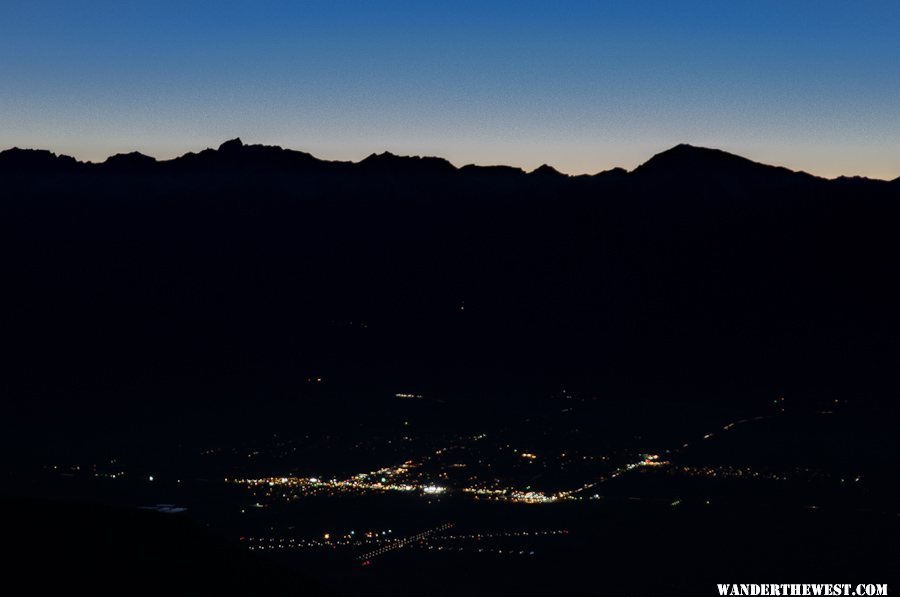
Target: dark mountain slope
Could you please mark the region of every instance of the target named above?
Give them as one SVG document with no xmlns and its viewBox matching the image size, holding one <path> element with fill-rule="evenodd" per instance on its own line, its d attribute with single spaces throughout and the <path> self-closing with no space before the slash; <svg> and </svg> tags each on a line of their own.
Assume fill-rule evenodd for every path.
<svg viewBox="0 0 900 597">
<path fill-rule="evenodd" d="M 635 170 L 636 174 L 649 177 L 672 176 L 691 178 L 713 177 L 758 178 L 801 177 L 808 179 L 814 177 L 802 172 L 794 172 L 785 168 L 766 165 L 720 150 L 693 146 L 688 144 L 681 144 L 654 156 Z"/>
<path fill-rule="evenodd" d="M 111 169 L 128 170 L 133 171 L 150 168 L 156 164 L 156 159 L 138 152 L 132 152 L 124 154 L 117 154 L 109 157 L 102 165 L 105 169 Z"/>
<path fill-rule="evenodd" d="M 22 416 L 59 412 L 59 417 L 105 415 L 107 407 L 156 410 L 162 402 L 183 411 L 261 400 L 306 400 L 309 372 L 324 371 L 343 395 L 388 393 L 414 386 L 434 397 L 514 408 L 517 401 L 573 387 L 607 397 L 658 395 L 680 400 L 727 399 L 753 392 L 825 392 L 885 402 L 898 387 L 892 366 L 899 359 L 900 189 L 896 183 L 859 180 L 830 181 L 759 164 L 722 152 L 681 146 L 655 157 L 632 173 L 616 171 L 592 177 L 542 176 L 504 168 L 455 167 L 441 159 L 375 155 L 358 164 L 322 161 L 302 152 L 235 142 L 161 163 L 135 156 L 113 160 L 129 167 L 83 164 L 45 152 L 0 152 L 0 247 L 2 251 L 4 372 L 0 385 Z"/>
<path fill-rule="evenodd" d="M 59 155 L 46 150 L 11 148 L 0 153 L 0 172 L 11 174 L 19 172 L 51 174 L 73 170 L 80 164 L 71 156 Z"/>
</svg>

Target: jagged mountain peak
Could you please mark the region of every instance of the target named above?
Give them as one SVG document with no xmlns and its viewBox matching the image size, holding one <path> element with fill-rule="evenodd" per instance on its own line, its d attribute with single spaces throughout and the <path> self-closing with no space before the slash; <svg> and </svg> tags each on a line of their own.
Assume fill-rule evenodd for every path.
<svg viewBox="0 0 900 597">
<path fill-rule="evenodd" d="M 553 167 L 547 164 L 543 164 L 528 174 L 539 176 L 546 176 L 565 177 L 565 175 L 557 170 Z"/>
<path fill-rule="evenodd" d="M 439 157 L 423 156 L 403 156 L 386 151 L 380 153 L 372 153 L 357 164 L 367 169 L 382 170 L 388 172 L 425 172 L 434 173 L 455 171 L 456 169 L 448 160 Z"/>
<path fill-rule="evenodd" d="M 103 165 L 110 166 L 123 166 L 127 167 L 134 166 L 141 166 L 154 164 L 158 161 L 152 157 L 137 151 L 125 153 L 119 153 L 108 157 L 103 163 Z"/>
<path fill-rule="evenodd" d="M 221 144 L 218 149 L 219 152 L 231 152 L 242 149 L 245 146 L 240 137 L 236 137 L 236 138 L 226 141 Z"/>
</svg>

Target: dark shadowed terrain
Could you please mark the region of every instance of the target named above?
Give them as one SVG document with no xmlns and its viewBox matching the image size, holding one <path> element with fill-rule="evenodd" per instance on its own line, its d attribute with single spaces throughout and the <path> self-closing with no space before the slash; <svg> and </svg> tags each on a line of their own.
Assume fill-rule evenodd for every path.
<svg viewBox="0 0 900 597">
<path fill-rule="evenodd" d="M 221 591 L 252 595 L 258 574 L 305 594 L 319 594 L 314 577 L 341 594 L 418 594 L 432 578 L 446 576 L 430 594 L 712 594 L 714 582 L 878 582 L 897 570 L 897 395 L 900 390 L 900 180 L 826 179 L 756 163 L 721 151 L 680 144 L 635 168 L 569 178 L 546 166 L 529 173 L 507 167 L 454 166 L 442 159 L 373 155 L 358 163 L 321 161 L 304 152 L 233 142 L 164 162 L 133 152 L 94 165 L 44 151 L 11 149 L 0 153 L 0 297 L 3 494 L 19 496 L 5 507 L 42 520 L 26 553 L 73 576 L 80 572 L 62 563 L 90 529 L 135 528 L 114 541 L 129 542 L 152 526 L 151 546 L 178 535 L 197 544 L 164 566 L 152 548 L 136 559 L 113 548 L 112 582 L 128 582 L 150 570 L 168 570 L 188 594 L 218 594 L 200 579 L 227 568 L 243 581 L 216 581 Z M 431 554 L 461 538 L 427 539 L 361 571 L 357 555 L 247 555 L 239 537 L 320 537 L 353 519 L 352 529 L 406 525 L 408 535 L 450 521 L 471 535 L 566 528 L 570 542 L 492 547 L 494 552 L 540 558 L 531 564 L 489 562 L 463 549 L 434 560 Z M 348 503 L 348 496 L 321 496 L 312 478 L 339 479 L 408 461 L 428 505 Z M 472 485 L 548 495 L 567 503 L 485 504 L 461 500 Z M 221 478 L 303 478 L 246 493 Z M 187 513 L 136 513 L 132 508 L 171 501 Z M 96 554 L 110 554 L 110 543 L 92 538 Z M 87 573 L 102 584 L 103 566 Z M 347 544 L 364 550 L 354 532 Z"/>
</svg>

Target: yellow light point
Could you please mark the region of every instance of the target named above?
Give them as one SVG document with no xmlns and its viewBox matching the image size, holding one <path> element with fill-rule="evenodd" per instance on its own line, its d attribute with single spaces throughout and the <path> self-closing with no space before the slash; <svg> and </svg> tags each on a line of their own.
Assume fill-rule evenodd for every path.
<svg viewBox="0 0 900 597">
<path fill-rule="evenodd" d="M 329 540 L 330 538 L 330 533 L 324 533 L 323 537 L 325 540 Z"/>
</svg>

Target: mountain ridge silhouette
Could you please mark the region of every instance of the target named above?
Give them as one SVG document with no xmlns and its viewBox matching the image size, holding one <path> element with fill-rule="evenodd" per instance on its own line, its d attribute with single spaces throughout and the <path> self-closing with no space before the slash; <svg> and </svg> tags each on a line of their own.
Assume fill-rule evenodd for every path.
<svg viewBox="0 0 900 597">
<path fill-rule="evenodd" d="M 398 155 L 390 152 L 373 153 L 357 162 L 320 159 L 307 152 L 284 148 L 276 145 L 244 144 L 239 137 L 222 142 L 217 149 L 209 148 L 196 152 L 189 152 L 167 160 L 160 160 L 136 151 L 112 155 L 102 162 L 79 161 L 73 157 L 43 149 L 23 149 L 15 147 L 0 152 L 0 170 L 5 172 L 52 168 L 62 170 L 97 168 L 135 171 L 155 168 L 184 169 L 196 168 L 237 167 L 278 169 L 289 171 L 292 167 L 299 171 L 341 169 L 345 172 L 354 167 L 368 171 L 396 174 L 481 173 L 516 175 L 526 173 L 516 166 L 467 164 L 457 167 L 443 157 Z M 656 154 L 632 170 L 616 167 L 596 173 L 571 176 L 563 174 L 547 163 L 529 172 L 538 176 L 559 176 L 565 178 L 605 177 L 626 175 L 644 178 L 653 177 L 699 177 L 712 174 L 723 176 L 801 178 L 831 181 L 880 182 L 900 183 L 900 178 L 887 180 L 858 176 L 840 176 L 830 179 L 759 162 L 723 150 L 682 143 Z"/>
<path fill-rule="evenodd" d="M 784 167 L 774 166 L 753 161 L 747 158 L 718 149 L 699 147 L 683 143 L 655 155 L 632 171 L 635 174 L 646 176 L 665 176 L 680 175 L 699 176 L 713 174 L 744 177 L 749 176 L 787 176 L 813 178 L 820 178 L 801 171 L 793 171 Z"/>
<path fill-rule="evenodd" d="M 4 253 L 1 322 L 8 355 L 1 389 L 12 395 L 90 401 L 150 393 L 192 396 L 256 392 L 262 378 L 290 395 L 313 369 L 336 373 L 325 377 L 394 395 L 396 385 L 421 387 L 433 396 L 471 396 L 503 387 L 502 395 L 578 387 L 624 395 L 644 392 L 718 395 L 787 389 L 857 395 L 900 388 L 892 364 L 900 359 L 900 270 L 900 183 L 853 178 L 823 179 L 716 150 L 680 145 L 656 155 L 630 172 L 616 168 L 592 175 L 566 176 L 548 167 L 529 173 L 511 166 L 456 166 L 441 158 L 373 154 L 358 162 L 323 161 L 305 152 L 231 140 L 217 147 L 162 161 L 131 152 L 94 165 L 44 151 L 13 149 L 0 153 L 0 248 Z"/>
</svg>

